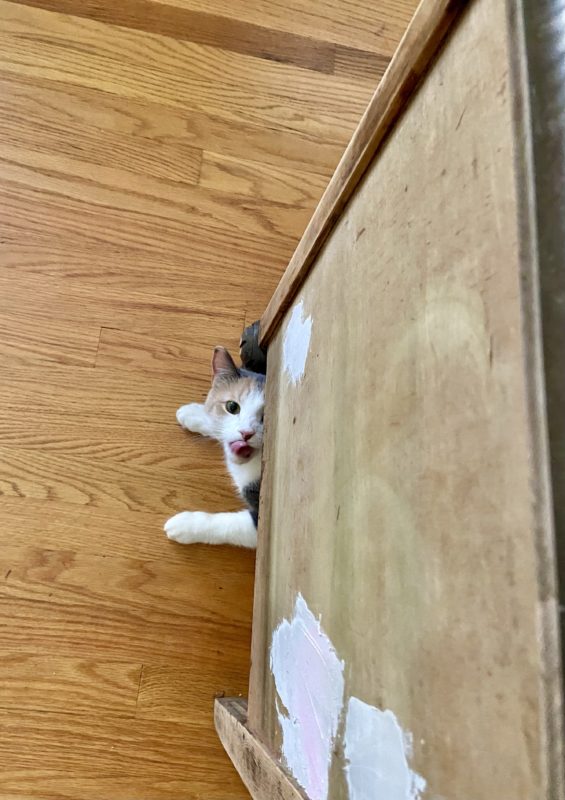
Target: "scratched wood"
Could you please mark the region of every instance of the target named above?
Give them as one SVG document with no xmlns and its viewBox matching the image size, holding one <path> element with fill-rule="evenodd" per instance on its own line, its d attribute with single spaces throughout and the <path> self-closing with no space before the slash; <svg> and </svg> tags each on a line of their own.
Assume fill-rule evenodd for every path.
<svg viewBox="0 0 565 800">
<path fill-rule="evenodd" d="M 531 221 L 523 211 L 528 157 L 520 114 L 522 94 L 516 66 L 519 42 L 504 0 L 475 0 L 463 15 L 432 68 L 347 205 L 296 295 L 313 323 L 304 379 L 294 387 L 285 372 L 284 344 L 288 313 L 275 331 L 269 350 L 266 447 L 254 625 L 253 669 L 249 700 L 249 726 L 267 750 L 280 753 L 281 735 L 268 653 L 273 631 L 283 618 L 290 618 L 299 591 L 345 661 L 345 694 L 393 711 L 414 740 L 411 767 L 428 781 L 425 796 L 478 800 L 563 797 L 561 711 L 554 545 L 544 437 L 545 400 L 536 349 L 540 331 L 535 311 L 535 258 L 529 248 Z M 347 798 L 341 740 L 333 750 L 329 799 Z"/>
</svg>

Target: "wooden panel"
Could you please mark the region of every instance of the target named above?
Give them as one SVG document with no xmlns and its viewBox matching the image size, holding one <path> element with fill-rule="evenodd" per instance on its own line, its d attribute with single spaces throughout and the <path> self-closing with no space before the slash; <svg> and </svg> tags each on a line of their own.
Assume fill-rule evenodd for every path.
<svg viewBox="0 0 565 800">
<path fill-rule="evenodd" d="M 268 798 L 277 798 L 277 800 L 307 800 L 306 796 L 274 760 L 268 751 L 252 734 L 247 728 L 247 702 L 238 698 L 216 699 L 215 706 L 215 719 L 216 729 L 224 747 L 237 768 L 240 775 L 254 800 L 262 800 Z"/>
<path fill-rule="evenodd" d="M 399 116 L 405 109 L 408 98 L 436 55 L 452 23 L 467 4 L 467 0 L 424 0 L 396 52 L 385 77 L 377 89 L 326 190 L 261 320 L 261 338 L 264 345 L 268 343 L 302 282 L 310 269 L 316 256 L 368 166 Z"/>
<path fill-rule="evenodd" d="M 333 230 L 297 296 L 313 323 L 304 379 L 295 387 L 284 371 L 285 322 L 269 344 L 268 426 L 259 552 L 249 726 L 268 748 L 279 748 L 280 732 L 268 656 L 272 632 L 282 619 L 291 617 L 297 593 L 301 593 L 345 662 L 345 694 L 393 711 L 414 738 L 413 769 L 427 780 L 426 796 L 481 799 L 562 798 L 561 759 L 550 764 L 548 752 L 562 751 L 553 723 L 560 701 L 556 625 L 555 574 L 541 552 L 551 541 L 549 494 L 534 460 L 542 452 L 544 403 L 523 338 L 540 330 L 523 321 L 522 303 L 529 309 L 533 265 L 521 240 L 512 93 L 508 79 L 511 57 L 505 1 L 476 0 L 466 13 Z M 347 797 L 341 739 L 334 752 L 329 800 Z"/>
</svg>

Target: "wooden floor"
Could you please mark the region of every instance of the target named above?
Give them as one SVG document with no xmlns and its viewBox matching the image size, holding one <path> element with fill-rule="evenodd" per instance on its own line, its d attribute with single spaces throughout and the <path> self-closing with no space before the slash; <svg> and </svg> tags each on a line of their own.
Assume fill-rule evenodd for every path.
<svg viewBox="0 0 565 800">
<path fill-rule="evenodd" d="M 414 9 L 415 0 L 173 0 L 34 0 L 24 3 L 0 2 L 0 798 L 56 800 L 233 800 L 247 795 L 217 740 L 211 720 L 215 693 L 247 693 L 254 558 L 250 552 L 170 544 L 161 531 L 166 516 L 183 509 L 217 510 L 237 507 L 214 444 L 185 435 L 175 423 L 174 409 L 206 392 L 211 347 L 219 342 L 235 348 L 243 325 L 261 313 Z"/>
</svg>

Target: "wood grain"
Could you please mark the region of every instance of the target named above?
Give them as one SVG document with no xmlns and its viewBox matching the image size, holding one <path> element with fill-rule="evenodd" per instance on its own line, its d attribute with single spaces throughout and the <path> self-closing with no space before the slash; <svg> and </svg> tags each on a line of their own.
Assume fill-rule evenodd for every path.
<svg viewBox="0 0 565 800">
<path fill-rule="evenodd" d="M 150 0 L 133 0 L 117 5 L 111 1 L 85 0 L 78 5 L 72 0 L 25 0 L 25 4 L 34 7 L 87 18 L 112 25 L 129 28 L 218 48 L 327 73 L 333 72 L 335 50 L 332 44 L 318 41 L 314 38 L 279 32 L 253 23 L 191 10 L 179 6 L 155 3 Z"/>
<path fill-rule="evenodd" d="M 388 68 L 385 78 L 380 84 L 362 118 L 285 272 L 261 320 L 261 338 L 264 345 L 268 344 L 300 285 L 307 275 L 316 256 L 369 165 L 404 110 L 411 95 L 439 50 L 450 27 L 467 4 L 467 0 L 423 0 Z"/>
<path fill-rule="evenodd" d="M 505 0 L 474 0 L 455 27 L 383 149 L 373 161 L 330 234 L 296 297 L 313 323 L 304 377 L 296 386 L 285 373 L 286 315 L 269 346 L 266 416 L 275 422 L 268 428 L 258 563 L 256 600 L 263 605 L 254 642 L 249 726 L 267 749 L 280 754 L 280 702 L 269 663 L 269 644 L 282 619 L 290 619 L 299 591 L 344 661 L 345 695 L 393 712 L 415 741 L 410 767 L 425 778 L 429 797 L 562 799 L 563 744 L 558 720 L 562 709 L 552 508 L 547 482 L 546 401 L 540 370 L 540 323 L 536 318 L 536 255 L 522 207 L 525 192 L 528 134 L 516 126 L 515 86 L 507 80 L 516 49 Z M 343 737 L 340 732 L 333 748 L 328 798 L 338 800 L 348 795 L 343 780 Z"/>
<path fill-rule="evenodd" d="M 186 9 L 199 10 L 261 24 L 275 30 L 311 36 L 372 52 L 381 52 L 391 57 L 417 5 L 416 0 L 381 0 L 377 3 L 365 3 L 359 0 L 273 0 L 267 4 L 260 0 L 167 0 L 167 4 L 175 5 Z"/>
<path fill-rule="evenodd" d="M 252 798 L 256 800 L 265 800 L 276 797 L 282 800 L 307 800 L 307 796 L 300 789 L 293 780 L 272 757 L 271 753 L 265 747 L 247 728 L 247 702 L 238 698 L 216 699 L 215 706 L 215 721 L 216 729 L 224 747 L 235 765 Z"/>
<path fill-rule="evenodd" d="M 166 516 L 185 509 L 239 509 L 217 444 L 179 429 L 174 412 L 181 403 L 203 400 L 209 386 L 210 350 L 218 343 L 235 350 L 246 317 L 263 311 L 373 88 L 370 72 L 401 34 L 412 0 L 377 0 L 363 14 L 376 20 L 370 49 L 358 50 L 354 5 L 339 10 L 328 0 L 326 11 L 344 26 L 338 42 L 318 5 L 308 28 L 304 20 L 270 25 L 264 10 L 243 14 L 237 1 L 231 9 L 134 0 L 124 3 L 33 0 L 28 4 L 0 1 L 0 604 L 0 798 L 8 800 L 236 800 L 248 796 L 213 729 L 213 696 L 247 691 L 254 553 L 234 548 L 184 547 L 168 541 L 161 530 Z"/>
<path fill-rule="evenodd" d="M 0 660 L 0 709 L 14 707 L 31 711 L 52 712 L 63 711 L 69 714 L 92 714 L 101 713 L 122 716 L 135 716 L 142 666 L 134 664 L 114 661 L 89 660 L 51 655 L 1 655 Z"/>
</svg>

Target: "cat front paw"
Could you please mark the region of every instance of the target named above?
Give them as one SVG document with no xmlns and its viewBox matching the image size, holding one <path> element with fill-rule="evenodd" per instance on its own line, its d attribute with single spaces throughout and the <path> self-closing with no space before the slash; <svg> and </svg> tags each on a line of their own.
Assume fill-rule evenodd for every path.
<svg viewBox="0 0 565 800">
<path fill-rule="evenodd" d="M 168 538 L 179 543 L 186 544 L 194 543 L 203 541 L 203 536 L 208 515 L 204 512 L 181 512 L 168 519 L 164 526 L 164 530 Z"/>
<path fill-rule="evenodd" d="M 184 428 L 190 431 L 204 435 L 208 435 L 210 424 L 208 415 L 205 410 L 203 404 L 195 403 L 190 403 L 179 408 L 176 413 L 176 418 L 179 424 Z"/>
</svg>

